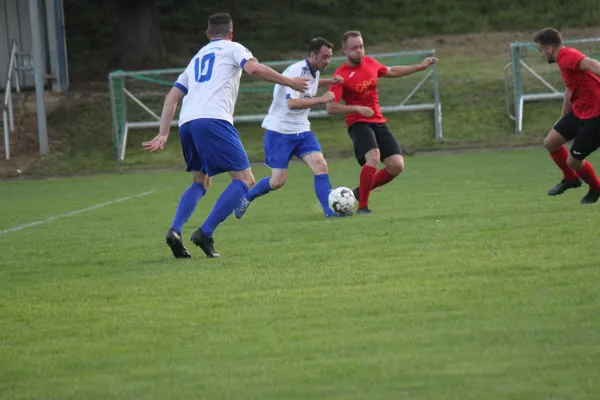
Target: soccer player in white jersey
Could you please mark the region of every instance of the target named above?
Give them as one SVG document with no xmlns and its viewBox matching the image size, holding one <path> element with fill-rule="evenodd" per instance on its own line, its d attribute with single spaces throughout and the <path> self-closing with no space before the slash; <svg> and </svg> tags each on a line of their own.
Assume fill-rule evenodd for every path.
<svg viewBox="0 0 600 400">
<path fill-rule="evenodd" d="M 235 211 L 236 218 L 241 218 L 253 200 L 285 185 L 289 162 L 294 156 L 302 160 L 313 171 L 315 193 L 323 209 L 325 217 L 336 217 L 352 215 L 352 213 L 342 214 L 333 212 L 328 205 L 328 196 L 332 188 L 326 162 L 323 156 L 319 142 L 311 131 L 308 116 L 311 107 L 326 104 L 334 100 L 333 93 L 329 92 L 315 98 L 319 87 L 343 82 L 339 76 L 329 79 L 320 79 L 320 73 L 325 71 L 330 63 L 333 45 L 323 38 L 314 38 L 309 42 L 307 59 L 290 65 L 282 74 L 290 78 L 304 76 L 309 78 L 309 89 L 303 93 L 280 85 L 275 85 L 272 102 L 268 113 L 261 126 L 266 129 L 264 140 L 265 163 L 271 170 L 271 176 L 261 179 L 242 199 Z"/>
<path fill-rule="evenodd" d="M 304 92 L 308 86 L 306 77 L 287 77 L 257 62 L 250 51 L 241 44 L 232 41 L 233 25 L 231 17 L 224 12 L 210 16 L 206 33 L 210 42 L 197 53 L 177 80 L 165 99 L 161 117 L 159 134 L 151 141 L 142 143 L 145 150 L 154 151 L 164 148 L 178 101 L 183 98 L 179 121 L 181 143 L 187 170 L 192 172 L 193 183 L 182 195 L 172 224 L 166 235 L 166 241 L 176 258 L 187 258 L 191 257 L 181 238 L 182 228 L 193 212 L 198 202 L 209 187 L 212 176 L 228 171 L 233 180 L 218 199 L 213 209 L 201 227 L 192 234 L 191 241 L 202 249 L 208 258 L 220 257 L 214 248 L 213 233 L 219 224 L 225 220 L 239 203 L 240 199 L 255 182 L 246 153 L 238 134 L 232 123 L 242 70 L 262 80 L 290 87 L 299 92 Z"/>
</svg>

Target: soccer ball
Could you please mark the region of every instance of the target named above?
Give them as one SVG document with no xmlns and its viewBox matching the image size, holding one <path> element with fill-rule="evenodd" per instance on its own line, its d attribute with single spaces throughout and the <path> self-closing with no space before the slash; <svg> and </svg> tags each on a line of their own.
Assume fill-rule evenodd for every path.
<svg viewBox="0 0 600 400">
<path fill-rule="evenodd" d="M 345 213 L 352 211 L 356 200 L 352 190 L 346 187 L 339 187 L 332 190 L 329 195 L 328 200 L 329 205 L 332 210 L 336 212 Z"/>
</svg>

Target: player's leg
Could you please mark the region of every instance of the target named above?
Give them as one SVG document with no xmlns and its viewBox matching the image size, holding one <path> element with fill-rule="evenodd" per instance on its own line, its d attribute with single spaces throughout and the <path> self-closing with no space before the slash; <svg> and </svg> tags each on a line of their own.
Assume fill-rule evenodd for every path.
<svg viewBox="0 0 600 400">
<path fill-rule="evenodd" d="M 192 121 L 192 126 L 196 125 L 198 129 L 192 129 L 196 146 L 204 165 L 205 170 L 208 176 L 212 176 L 228 171 L 233 179 L 217 200 L 211 212 L 201 227 L 192 234 L 191 240 L 203 250 L 208 257 L 220 257 L 214 248 L 213 234 L 219 224 L 227 218 L 238 204 L 240 200 L 254 184 L 254 177 L 251 171 L 249 161 L 238 134 L 233 125 L 225 121 L 212 119 L 202 119 Z"/>
<path fill-rule="evenodd" d="M 199 201 L 206 192 L 210 184 L 210 180 L 202 170 L 201 161 L 194 144 L 189 124 L 184 124 L 180 129 L 180 136 L 182 149 L 187 168 L 192 174 L 192 184 L 181 196 L 174 218 L 165 239 L 175 258 L 189 258 L 191 255 L 185 246 L 181 237 L 183 226 L 192 215 Z"/>
<path fill-rule="evenodd" d="M 176 258 L 189 258 L 191 255 L 185 246 L 181 237 L 183 225 L 187 222 L 193 213 L 200 199 L 203 197 L 210 185 L 210 179 L 203 172 L 197 171 L 192 171 L 192 185 L 185 191 L 181 197 L 172 223 L 166 235 L 166 242 L 172 250 L 173 254 Z"/>
<path fill-rule="evenodd" d="M 382 159 L 385 167 L 378 171 L 374 178 L 373 189 L 387 184 L 400 174 L 404 169 L 404 160 L 400 146 L 398 142 L 389 129 L 386 124 L 377 124 L 374 128 L 379 149 L 380 149 Z"/>
<path fill-rule="evenodd" d="M 287 177 L 287 169 L 272 168 L 270 177 L 265 177 L 258 181 L 241 199 L 234 211 L 235 216 L 237 219 L 241 219 L 253 201 L 257 198 L 265 195 L 273 191 L 281 188 L 285 184 Z"/>
<path fill-rule="evenodd" d="M 234 211 L 235 217 L 239 219 L 244 215 L 252 201 L 258 197 L 265 195 L 271 191 L 281 188 L 286 183 L 288 165 L 293 153 L 294 143 L 292 139 L 294 135 L 287 135 L 272 131 L 267 130 L 264 139 L 265 165 L 271 168 L 271 176 L 262 178 L 241 200 L 239 204 Z"/>
<path fill-rule="evenodd" d="M 192 185 L 185 191 L 181 197 L 172 223 L 171 228 L 180 233 L 183 227 L 183 226 L 192 215 L 196 207 L 199 200 L 203 197 L 210 185 L 210 179 L 202 171 L 191 171 L 192 175 Z"/>
<path fill-rule="evenodd" d="M 320 151 L 314 151 L 309 153 L 305 154 L 300 157 L 303 162 L 307 165 L 314 175 L 314 188 L 316 196 L 323 210 L 325 217 L 329 217 L 334 216 L 335 213 L 330 209 L 328 200 L 332 187 L 328 171 L 327 162 Z"/>
<path fill-rule="evenodd" d="M 544 144 L 555 164 L 560 168 L 563 173 L 563 179 L 555 186 L 548 191 L 548 195 L 553 196 L 562 194 L 568 189 L 580 187 L 582 182 L 578 175 L 573 169 L 568 166 L 567 161 L 569 153 L 564 144 L 576 137 L 579 121 L 572 112 L 571 112 L 559 120 L 545 138 Z"/>
<path fill-rule="evenodd" d="M 255 181 L 250 167 L 243 170 L 233 170 L 229 171 L 232 181 L 222 193 L 215 203 L 213 209 L 204 222 L 201 227 L 192 234 L 191 240 L 204 251 L 207 257 L 213 258 L 220 257 L 214 247 L 213 233 L 216 229 L 234 210 L 238 205 L 240 201 L 239 199 L 247 193 L 249 188 L 253 186 Z"/>
<path fill-rule="evenodd" d="M 600 147 L 600 116 L 594 118 L 580 121 L 578 132 L 573 142 L 567 161 L 568 166 L 575 171 L 583 181 L 589 185 L 589 191 L 581 200 L 581 204 L 589 204 L 596 203 L 600 197 L 600 181 L 591 164 L 585 160 L 587 157 Z"/>
<path fill-rule="evenodd" d="M 368 207 L 368 203 L 369 197 L 380 160 L 381 156 L 380 151 L 377 145 L 376 137 L 371 125 L 367 123 L 358 122 L 350 126 L 349 130 L 349 134 L 354 144 L 354 150 L 357 161 L 362 166 L 360 175 L 359 186 L 359 206 L 356 213 L 359 215 L 364 214 L 370 214 L 371 210 Z"/>
<path fill-rule="evenodd" d="M 373 128 L 384 165 L 384 168 L 380 169 L 375 175 L 372 189 L 380 187 L 390 182 L 404 170 L 404 160 L 400 146 L 398 142 L 389 129 L 386 124 L 372 124 Z M 354 195 L 360 200 L 360 188 L 358 187 L 354 189 Z"/>
<path fill-rule="evenodd" d="M 301 134 L 301 140 L 295 150 L 294 155 L 302 160 L 309 168 L 313 172 L 314 178 L 314 188 L 316 196 L 323 210 L 325 217 L 343 217 L 352 215 L 353 212 L 344 214 L 334 212 L 329 206 L 329 195 L 332 189 L 330 178 L 328 172 L 328 166 L 322 152 L 320 144 L 315 135 L 311 132 L 305 132 Z"/>
</svg>

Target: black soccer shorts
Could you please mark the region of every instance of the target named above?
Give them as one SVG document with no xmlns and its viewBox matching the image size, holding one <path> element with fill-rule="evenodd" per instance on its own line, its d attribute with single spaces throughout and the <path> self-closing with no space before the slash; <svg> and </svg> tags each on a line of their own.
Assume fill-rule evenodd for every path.
<svg viewBox="0 0 600 400">
<path fill-rule="evenodd" d="M 553 128 L 568 141 L 573 140 L 570 153 L 574 159 L 583 160 L 600 147 L 600 116 L 595 117 L 588 119 L 579 119 L 571 111 L 557 122 Z"/>
<path fill-rule="evenodd" d="M 356 122 L 348 128 L 349 135 L 353 142 L 355 156 L 358 163 L 362 166 L 366 163 L 365 154 L 376 147 L 380 150 L 380 160 L 382 161 L 391 156 L 396 155 L 402 155 L 402 151 L 398 142 L 385 123 Z"/>
</svg>

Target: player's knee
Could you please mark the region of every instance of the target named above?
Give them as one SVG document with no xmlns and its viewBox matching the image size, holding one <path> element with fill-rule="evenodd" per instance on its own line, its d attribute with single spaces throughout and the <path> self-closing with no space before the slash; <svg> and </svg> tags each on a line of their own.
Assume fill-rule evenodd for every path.
<svg viewBox="0 0 600 400">
<path fill-rule="evenodd" d="M 205 190 L 209 188 L 211 183 L 211 178 L 204 174 L 205 173 L 197 172 L 193 172 L 192 175 L 192 180 L 194 183 L 198 183 L 204 186 Z"/>
<path fill-rule="evenodd" d="M 244 177 L 243 181 L 249 189 L 253 187 L 254 186 L 256 182 L 254 177 L 250 172 L 249 176 L 245 177 Z"/>
<path fill-rule="evenodd" d="M 546 149 L 550 152 L 554 152 L 560 149 L 561 147 L 564 143 L 565 142 L 558 132 L 551 130 L 549 134 L 545 137 L 543 144 Z"/>
<path fill-rule="evenodd" d="M 403 172 L 404 168 L 404 162 L 402 158 L 395 158 L 388 164 L 387 169 L 389 173 L 393 176 L 396 176 Z"/>
<path fill-rule="evenodd" d="M 582 168 L 585 161 L 583 160 L 578 160 L 569 155 L 569 156 L 567 159 L 567 164 L 569 168 L 576 171 L 580 170 Z"/>
<path fill-rule="evenodd" d="M 316 175 L 324 174 L 328 173 L 328 166 L 326 160 L 321 156 L 320 158 L 316 159 L 314 164 L 313 171 Z"/>
<path fill-rule="evenodd" d="M 243 182 L 248 188 L 249 189 L 253 187 L 255 183 L 255 179 L 250 169 L 249 169 L 247 170 L 246 170 L 241 173 L 232 174 L 232 179 L 237 179 Z"/>
<path fill-rule="evenodd" d="M 366 153 L 365 158 L 366 164 L 373 167 L 377 167 L 379 165 L 380 157 L 380 153 L 379 149 L 372 149 Z"/>
<path fill-rule="evenodd" d="M 270 184 L 271 188 L 274 190 L 280 189 L 281 188 L 285 185 L 286 181 L 286 178 L 284 177 L 276 177 L 278 178 L 271 179 Z"/>
<path fill-rule="evenodd" d="M 543 143 L 544 147 L 550 152 L 552 152 L 556 151 L 556 149 L 552 142 L 552 140 L 548 136 L 544 139 Z"/>
</svg>

